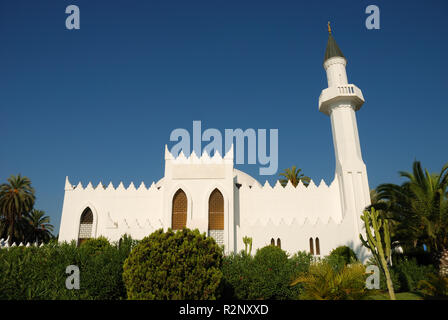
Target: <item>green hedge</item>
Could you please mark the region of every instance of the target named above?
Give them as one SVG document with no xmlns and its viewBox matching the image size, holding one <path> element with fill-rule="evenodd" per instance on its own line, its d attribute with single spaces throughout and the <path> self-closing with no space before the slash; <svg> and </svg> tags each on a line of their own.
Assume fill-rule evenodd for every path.
<svg viewBox="0 0 448 320">
<path fill-rule="evenodd" d="M 55 243 L 46 245 L 42 247 L 17 247 L 0 250 L 0 299 L 12 299 L 16 300 L 31 299 L 40 299 L 44 300 L 61 299 L 126 299 L 126 293 L 122 279 L 122 266 L 131 249 L 131 244 L 126 238 L 121 246 L 107 244 L 98 248 L 96 244 L 92 246 L 87 243 L 95 240 L 90 240 L 78 248 L 74 242 L 59 244 Z M 68 276 L 65 269 L 70 265 L 77 265 L 80 271 L 80 289 L 67 289 L 65 283 Z M 93 246 L 97 248 L 92 250 Z"/>
<path fill-rule="evenodd" d="M 253 258 L 244 252 L 238 254 L 234 254 L 224 257 L 223 268 L 224 298 L 231 299 L 296 299 L 300 292 L 301 288 L 300 284 L 291 288 L 290 284 L 300 273 L 308 271 L 313 258 L 309 253 L 299 252 L 289 258 L 285 252 L 278 247 L 269 245 L 258 250 Z"/>
</svg>

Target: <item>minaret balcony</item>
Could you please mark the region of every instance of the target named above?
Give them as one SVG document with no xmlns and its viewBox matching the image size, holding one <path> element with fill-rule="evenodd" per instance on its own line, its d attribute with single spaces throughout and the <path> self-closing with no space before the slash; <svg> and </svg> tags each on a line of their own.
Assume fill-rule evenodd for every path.
<svg viewBox="0 0 448 320">
<path fill-rule="evenodd" d="M 322 91 L 319 97 L 319 111 L 329 115 L 329 108 L 337 104 L 347 103 L 352 105 L 354 107 L 355 111 L 359 110 L 365 101 L 362 92 L 358 87 L 353 84 L 346 84 L 327 88 Z"/>
</svg>

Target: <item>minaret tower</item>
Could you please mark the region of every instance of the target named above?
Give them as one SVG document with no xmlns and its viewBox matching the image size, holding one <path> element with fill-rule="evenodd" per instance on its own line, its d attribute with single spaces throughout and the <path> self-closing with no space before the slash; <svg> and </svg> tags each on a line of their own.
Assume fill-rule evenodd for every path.
<svg viewBox="0 0 448 320">
<path fill-rule="evenodd" d="M 319 110 L 330 117 L 332 129 L 336 163 L 336 178 L 339 182 L 342 205 L 342 219 L 353 219 L 354 233 L 360 234 L 363 230 L 360 217 L 364 208 L 370 204 L 370 195 L 366 167 L 362 158 L 355 112 L 359 110 L 365 101 L 362 92 L 356 85 L 348 83 L 346 68 L 347 61 L 332 35 L 330 26 L 328 22 L 329 37 L 325 53 L 323 66 L 327 74 L 328 87 L 322 91 L 319 100 Z"/>
</svg>

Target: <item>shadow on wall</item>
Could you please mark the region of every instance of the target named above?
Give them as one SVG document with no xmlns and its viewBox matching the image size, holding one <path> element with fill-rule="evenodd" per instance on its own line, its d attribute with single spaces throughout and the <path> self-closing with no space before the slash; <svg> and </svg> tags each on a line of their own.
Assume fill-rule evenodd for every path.
<svg viewBox="0 0 448 320">
<path fill-rule="evenodd" d="M 355 245 L 353 241 L 348 241 L 345 245 L 353 249 L 359 261 L 365 264 L 372 255 L 371 255 L 370 251 L 361 244 Z"/>
</svg>

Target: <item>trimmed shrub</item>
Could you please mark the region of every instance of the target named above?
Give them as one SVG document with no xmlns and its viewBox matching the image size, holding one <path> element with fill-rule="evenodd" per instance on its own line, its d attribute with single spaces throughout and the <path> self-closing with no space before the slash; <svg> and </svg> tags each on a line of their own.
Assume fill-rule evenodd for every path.
<svg viewBox="0 0 448 320">
<path fill-rule="evenodd" d="M 292 264 L 288 261 L 288 257 L 285 251 L 275 246 L 270 245 L 257 250 L 251 265 L 252 274 L 248 299 L 291 299 L 296 297 L 298 293 L 298 289 L 289 286 L 293 278 L 293 273 Z"/>
<path fill-rule="evenodd" d="M 335 256 L 342 257 L 345 264 L 349 264 L 353 262 L 358 261 L 356 254 L 350 247 L 346 246 L 339 246 L 331 251 L 329 256 L 332 260 Z"/>
<path fill-rule="evenodd" d="M 222 250 L 211 237 L 206 237 L 205 233 L 201 234 L 197 229 L 193 230 L 185 229 L 175 232 L 170 229 L 165 233 L 161 228 L 143 239 L 132 251 L 124 264 L 123 278 L 127 291 L 128 299 L 135 299 L 216 299 L 219 294 L 218 290 L 222 276 L 221 268 L 222 262 Z"/>
</svg>

